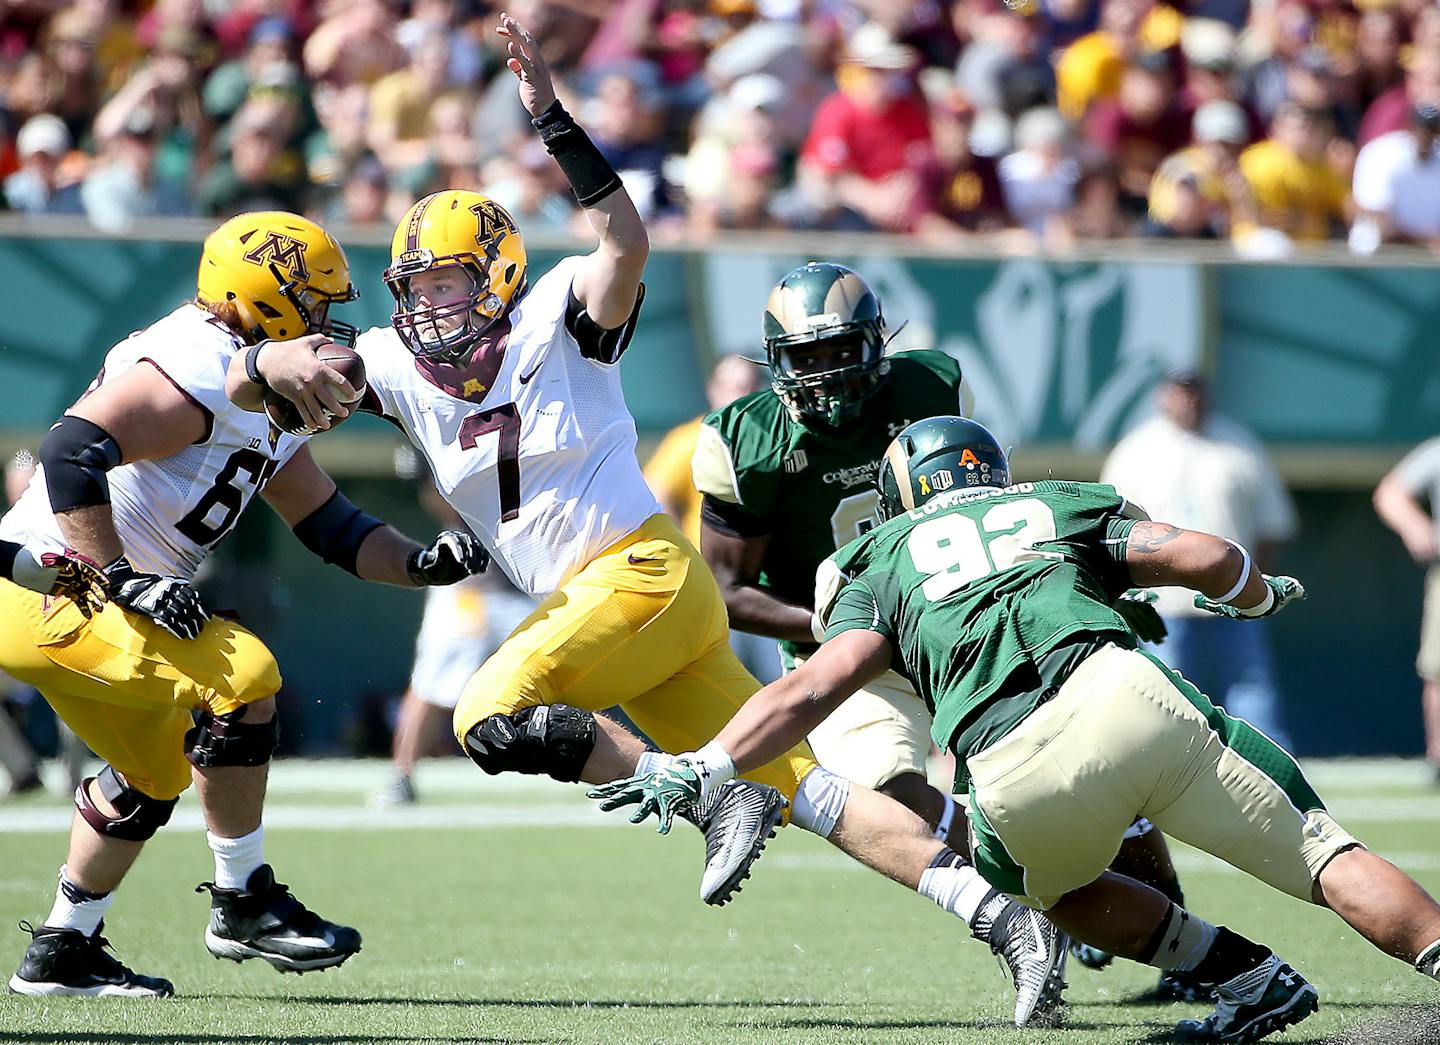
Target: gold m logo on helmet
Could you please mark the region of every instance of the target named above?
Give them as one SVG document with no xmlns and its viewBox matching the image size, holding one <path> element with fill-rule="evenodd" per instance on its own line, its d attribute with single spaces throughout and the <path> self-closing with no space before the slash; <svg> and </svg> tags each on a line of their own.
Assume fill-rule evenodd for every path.
<svg viewBox="0 0 1440 1045">
<path fill-rule="evenodd" d="M 475 216 L 477 223 L 476 243 L 485 244 L 497 238 L 503 233 L 516 233 L 518 229 L 505 211 L 490 199 L 475 204 L 469 208 Z"/>
<path fill-rule="evenodd" d="M 261 242 L 247 251 L 243 256 L 244 260 L 259 266 L 270 264 L 289 272 L 290 276 L 297 281 L 308 280 L 309 274 L 304 255 L 305 244 L 295 238 L 276 232 L 269 232 Z"/>
</svg>

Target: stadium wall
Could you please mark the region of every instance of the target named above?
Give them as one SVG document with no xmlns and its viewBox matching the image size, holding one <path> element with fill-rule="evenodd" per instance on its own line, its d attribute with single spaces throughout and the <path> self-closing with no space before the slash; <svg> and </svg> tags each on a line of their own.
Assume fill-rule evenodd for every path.
<svg viewBox="0 0 1440 1045">
<path fill-rule="evenodd" d="M 893 243 L 808 238 L 732 241 L 707 250 L 658 250 L 649 265 L 646 310 L 622 374 L 645 445 L 703 408 L 702 378 L 713 358 L 731 351 L 757 355 L 758 310 L 770 285 L 794 264 L 821 254 L 859 266 L 882 295 L 898 347 L 937 346 L 960 359 L 976 395 L 977 415 L 1017 448 L 1017 474 L 1093 478 L 1110 443 L 1147 412 L 1154 383 L 1170 368 L 1197 364 L 1213 376 L 1216 407 L 1261 435 L 1297 492 L 1303 533 L 1279 563 L 1305 580 L 1313 596 L 1307 606 L 1274 622 L 1277 651 L 1296 745 L 1306 754 L 1413 754 L 1420 750 L 1417 686 L 1411 669 L 1420 603 L 1420 576 L 1368 505 L 1370 487 L 1406 448 L 1440 430 L 1440 369 L 1430 333 L 1440 328 L 1440 283 L 1432 266 L 1416 264 L 1239 263 L 1214 255 L 1118 251 L 1069 257 L 943 257 L 896 250 Z M 191 296 L 199 237 L 189 226 L 151 239 L 99 239 L 78 232 L 13 230 L 0 237 L 0 276 L 8 290 L 0 319 L 0 450 L 31 444 L 92 379 L 108 346 Z M 237 605 L 276 649 L 292 695 L 287 748 L 321 753 L 364 746 L 366 699 L 404 688 L 420 606 L 414 593 L 361 584 L 310 559 L 267 512 L 254 512 L 215 558 L 214 597 Z M 314 442 L 316 456 L 344 480 L 353 499 L 419 534 L 431 528 L 393 472 L 394 430 L 363 417 Z M 388 257 L 383 243 L 344 236 L 362 298 L 343 314 L 363 327 L 386 322 L 391 301 L 379 278 Z M 574 246 L 550 241 L 531 251 L 532 266 L 542 270 Z"/>
</svg>

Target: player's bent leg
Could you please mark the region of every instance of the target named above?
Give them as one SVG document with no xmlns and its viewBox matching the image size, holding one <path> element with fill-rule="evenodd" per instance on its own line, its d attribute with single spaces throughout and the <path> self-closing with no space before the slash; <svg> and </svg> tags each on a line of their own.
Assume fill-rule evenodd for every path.
<svg viewBox="0 0 1440 1045">
<path fill-rule="evenodd" d="M 860 785 L 886 794 L 926 819 L 942 842 L 948 840 L 950 827 L 956 823 L 957 807 L 953 799 L 927 783 L 927 761 L 931 745 L 929 712 L 908 682 L 891 670 L 850 697 L 809 734 L 808 740 L 817 760 L 828 769 Z M 955 838 L 963 854 L 963 831 Z"/>
<path fill-rule="evenodd" d="M 1321 871 L 1315 886 L 1315 901 L 1330 908 L 1381 951 L 1410 964 L 1424 974 L 1440 980 L 1440 905 L 1414 880 L 1392 864 L 1362 847 L 1348 848 L 1331 859 Z"/>
<path fill-rule="evenodd" d="M 985 881 L 968 861 L 933 837 L 931 830 L 919 816 L 880 793 L 849 784 L 818 767 L 803 783 L 799 801 L 811 790 L 813 778 L 829 776 L 843 785 L 844 794 L 828 839 L 844 852 L 882 874 L 917 891 L 968 924 L 974 937 L 989 945 L 1007 967 L 1016 988 L 1015 1024 L 1022 1026 L 1055 1018 L 1061 1000 L 1064 940 L 1053 924 L 1037 911 L 1021 906 Z"/>
</svg>

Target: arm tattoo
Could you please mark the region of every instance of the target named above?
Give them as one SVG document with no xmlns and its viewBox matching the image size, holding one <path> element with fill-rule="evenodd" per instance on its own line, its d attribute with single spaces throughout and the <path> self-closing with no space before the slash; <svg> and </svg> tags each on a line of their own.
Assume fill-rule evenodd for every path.
<svg viewBox="0 0 1440 1045">
<path fill-rule="evenodd" d="M 1185 531 L 1168 523 L 1148 521 L 1136 522 L 1129 534 L 1127 544 L 1128 551 L 1143 555 L 1159 552 L 1161 548 L 1181 535 Z"/>
</svg>

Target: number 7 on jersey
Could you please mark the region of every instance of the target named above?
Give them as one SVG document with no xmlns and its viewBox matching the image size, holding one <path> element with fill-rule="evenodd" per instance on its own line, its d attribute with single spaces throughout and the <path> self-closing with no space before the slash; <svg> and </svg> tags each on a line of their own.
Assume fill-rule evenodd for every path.
<svg viewBox="0 0 1440 1045">
<path fill-rule="evenodd" d="M 499 432 L 497 468 L 501 522 L 518 518 L 520 505 L 519 448 L 521 426 L 519 414 L 514 403 L 506 403 L 468 416 L 462 421 L 459 431 L 459 443 L 462 450 L 475 449 L 481 437 L 492 432 Z"/>
</svg>

